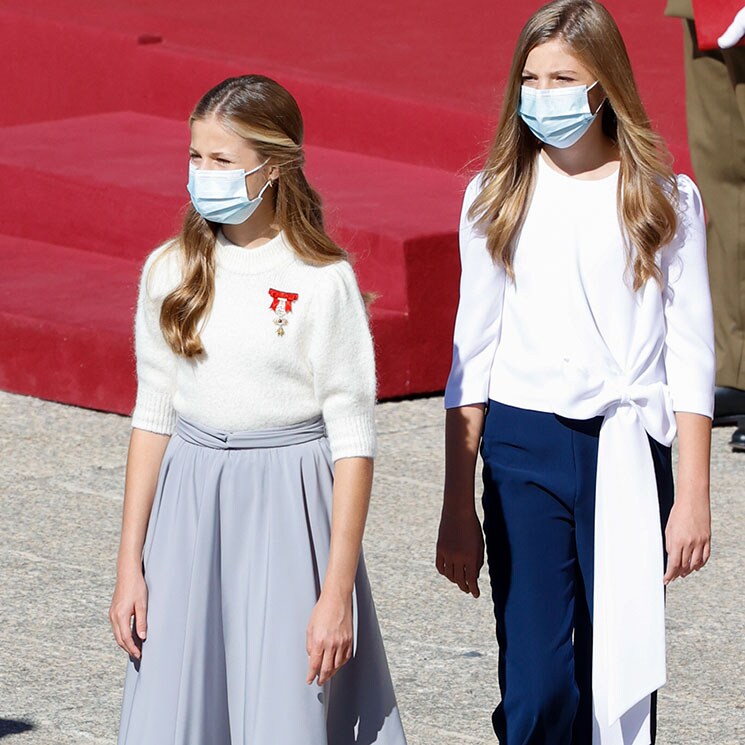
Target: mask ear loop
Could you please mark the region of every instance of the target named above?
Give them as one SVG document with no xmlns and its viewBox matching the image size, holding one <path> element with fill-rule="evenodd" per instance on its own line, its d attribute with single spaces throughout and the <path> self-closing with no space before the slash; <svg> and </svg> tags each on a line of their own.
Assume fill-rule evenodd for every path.
<svg viewBox="0 0 745 745">
<path fill-rule="evenodd" d="M 270 159 L 271 158 L 267 158 L 265 161 L 258 166 L 253 169 L 249 171 L 244 171 L 244 176 L 248 176 L 258 172 L 259 171 L 265 166 L 266 166 Z"/>
<path fill-rule="evenodd" d="M 258 199 L 262 199 L 264 191 L 268 188 L 274 184 L 270 178 L 262 188 L 256 198 L 251 199 L 248 193 L 248 188 L 246 184 L 246 193 L 250 201 L 253 201 Z M 267 158 L 264 162 L 255 168 L 249 171 L 244 171 L 244 179 L 248 176 L 256 173 L 266 166 L 270 159 L 271 158 Z"/>
<path fill-rule="evenodd" d="M 591 116 L 597 116 L 598 112 L 599 112 L 603 105 L 607 100 L 607 95 L 605 95 L 603 99 L 593 113 L 590 107 Z M 597 80 L 586 89 L 587 94 L 596 86 L 599 84 L 599 80 Z M 589 96 L 588 98 L 588 109 L 589 107 Z"/>
<path fill-rule="evenodd" d="M 264 185 L 255 199 L 261 199 L 263 195 L 267 188 L 268 188 L 274 185 L 273 184 L 272 180 L 268 180 L 266 184 Z"/>
</svg>

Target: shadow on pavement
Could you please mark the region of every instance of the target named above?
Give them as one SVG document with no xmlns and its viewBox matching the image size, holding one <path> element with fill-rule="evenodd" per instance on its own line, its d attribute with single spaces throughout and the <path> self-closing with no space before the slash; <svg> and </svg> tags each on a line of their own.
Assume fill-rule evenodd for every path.
<svg viewBox="0 0 745 745">
<path fill-rule="evenodd" d="M 4 719 L 0 719 L 0 738 L 10 735 L 23 733 L 34 729 L 34 725 L 32 723 L 20 720 Z"/>
</svg>

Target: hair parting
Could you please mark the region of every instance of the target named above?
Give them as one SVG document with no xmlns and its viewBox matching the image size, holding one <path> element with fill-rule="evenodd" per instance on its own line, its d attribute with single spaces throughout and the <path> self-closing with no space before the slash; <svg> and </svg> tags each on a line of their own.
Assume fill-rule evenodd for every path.
<svg viewBox="0 0 745 745">
<path fill-rule="evenodd" d="M 297 102 L 286 89 L 271 79 L 260 75 L 247 75 L 227 79 L 210 90 L 199 100 L 190 118 L 190 123 L 215 117 L 227 129 L 246 140 L 262 159 L 278 169 L 279 174 L 271 191 L 275 202 L 275 221 L 300 259 L 311 264 L 324 265 L 347 259 L 347 253 L 326 234 L 320 195 L 308 182 L 304 173 L 303 122 Z M 163 300 L 160 321 L 164 337 L 175 353 L 187 357 L 195 357 L 205 352 L 199 334 L 200 321 L 209 313 L 213 300 L 215 283 L 215 244 L 220 225 L 206 220 L 189 204 L 180 233 L 169 250 L 180 250 L 182 261 L 181 283 Z"/>
</svg>

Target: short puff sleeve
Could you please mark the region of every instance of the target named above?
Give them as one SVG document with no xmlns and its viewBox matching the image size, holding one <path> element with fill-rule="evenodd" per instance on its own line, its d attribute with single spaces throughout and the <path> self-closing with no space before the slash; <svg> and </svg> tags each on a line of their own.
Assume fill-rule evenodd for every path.
<svg viewBox="0 0 745 745">
<path fill-rule="evenodd" d="M 333 460 L 349 457 L 374 457 L 376 446 L 374 415 L 376 392 L 375 357 L 366 308 L 351 265 L 345 260 L 320 269 L 313 300 L 311 341 L 309 354 L 315 392 L 325 423 Z"/>
<path fill-rule="evenodd" d="M 135 346 L 137 377 L 137 396 L 132 418 L 132 427 L 162 434 L 171 434 L 175 428 L 176 413 L 173 406 L 177 356 L 167 344 L 160 327 L 160 311 L 163 300 L 176 286 L 180 277 L 176 247 L 172 244 L 166 244 L 153 251 L 146 260 L 141 275 L 135 321 Z"/>
</svg>

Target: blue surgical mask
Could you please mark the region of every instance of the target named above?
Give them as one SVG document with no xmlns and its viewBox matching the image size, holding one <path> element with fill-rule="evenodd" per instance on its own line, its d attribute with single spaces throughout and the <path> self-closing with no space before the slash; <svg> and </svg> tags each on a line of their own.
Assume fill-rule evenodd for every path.
<svg viewBox="0 0 745 745">
<path fill-rule="evenodd" d="M 255 211 L 262 201 L 263 193 L 273 183 L 269 180 L 254 199 L 249 198 L 245 178 L 249 175 L 257 172 L 267 164 L 268 160 L 249 172 L 242 169 L 220 170 L 209 170 L 199 169 L 190 163 L 189 168 L 188 190 L 194 207 L 199 214 L 207 220 L 223 224 L 238 225 L 247 220 Z"/>
<path fill-rule="evenodd" d="M 602 102 L 593 114 L 590 109 L 588 93 L 598 82 L 588 86 L 574 86 L 566 88 L 538 89 L 523 85 L 518 112 L 524 121 L 536 137 L 548 145 L 559 148 L 568 148 L 575 144 L 587 131 L 600 111 Z"/>
</svg>

